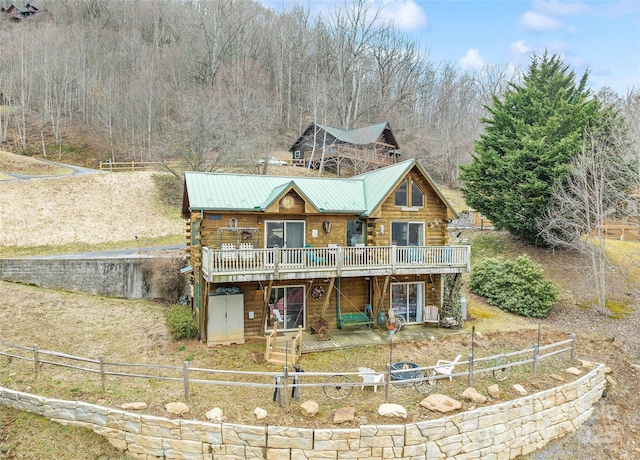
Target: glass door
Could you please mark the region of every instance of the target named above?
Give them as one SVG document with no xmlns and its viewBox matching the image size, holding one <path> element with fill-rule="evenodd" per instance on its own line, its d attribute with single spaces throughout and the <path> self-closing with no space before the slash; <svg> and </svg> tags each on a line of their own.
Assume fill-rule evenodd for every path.
<svg viewBox="0 0 640 460">
<path fill-rule="evenodd" d="M 392 222 L 392 242 L 397 246 L 424 246 L 424 222 Z"/>
<path fill-rule="evenodd" d="M 305 225 L 304 221 L 265 221 L 265 248 L 303 248 L 305 240 Z M 291 264 L 303 262 L 302 257 L 302 251 L 284 251 L 283 256 L 282 263 L 287 263 Z M 268 255 L 267 263 L 273 263 L 272 257 Z"/>
<path fill-rule="evenodd" d="M 267 331 L 273 330 L 273 324 L 277 321 L 279 330 L 294 330 L 301 325 L 304 329 L 305 306 L 304 286 L 288 286 L 286 287 L 273 287 L 269 301 L 269 309 L 270 313 L 267 327 Z"/>
<path fill-rule="evenodd" d="M 395 315 L 402 315 L 405 319 L 407 323 L 417 323 L 422 322 L 422 311 L 424 287 L 424 283 L 394 283 L 391 287 L 391 304 Z"/>
</svg>

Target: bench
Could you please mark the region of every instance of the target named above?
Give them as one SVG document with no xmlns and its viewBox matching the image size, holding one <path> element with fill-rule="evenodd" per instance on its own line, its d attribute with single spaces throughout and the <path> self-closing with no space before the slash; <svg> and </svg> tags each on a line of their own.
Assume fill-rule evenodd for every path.
<svg viewBox="0 0 640 460">
<path fill-rule="evenodd" d="M 338 328 L 341 329 L 345 325 L 349 325 L 353 324 L 360 325 L 365 325 L 369 326 L 374 323 L 373 318 L 371 307 L 370 305 L 367 305 L 364 312 L 346 313 L 341 313 L 338 318 Z"/>
</svg>

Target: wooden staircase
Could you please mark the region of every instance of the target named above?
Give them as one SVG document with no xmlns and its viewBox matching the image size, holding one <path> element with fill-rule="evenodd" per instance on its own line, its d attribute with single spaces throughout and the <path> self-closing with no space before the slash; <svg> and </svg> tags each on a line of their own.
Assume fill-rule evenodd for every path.
<svg viewBox="0 0 640 460">
<path fill-rule="evenodd" d="M 281 337 L 278 344 L 277 329 L 278 322 L 274 322 L 274 327 L 272 332 L 266 337 L 265 360 L 270 363 L 281 365 L 295 365 L 301 355 L 302 341 L 302 325 L 298 327 L 297 335 L 292 338 L 288 337 Z"/>
</svg>

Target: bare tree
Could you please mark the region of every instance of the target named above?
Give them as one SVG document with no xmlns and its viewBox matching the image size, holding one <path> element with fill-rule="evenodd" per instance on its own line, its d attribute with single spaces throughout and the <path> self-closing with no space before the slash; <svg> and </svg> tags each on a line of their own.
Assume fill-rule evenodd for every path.
<svg viewBox="0 0 640 460">
<path fill-rule="evenodd" d="M 607 291 L 606 278 L 606 251 L 604 225 L 605 221 L 623 210 L 629 194 L 637 185 L 638 161 L 631 151 L 626 133 L 618 122 L 612 119 L 610 124 L 600 129 L 591 128 L 585 133 L 581 150 L 573 159 L 571 172 L 565 182 L 559 185 L 556 191 L 553 204 L 545 216 L 541 233 L 546 240 L 554 246 L 566 247 L 586 255 L 591 261 L 590 273 L 596 293 L 596 300 L 599 311 L 604 314 L 606 310 Z"/>
</svg>

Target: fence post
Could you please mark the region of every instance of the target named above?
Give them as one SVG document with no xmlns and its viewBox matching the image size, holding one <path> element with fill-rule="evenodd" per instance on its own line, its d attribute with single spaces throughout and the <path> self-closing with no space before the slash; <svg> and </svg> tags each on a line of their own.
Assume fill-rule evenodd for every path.
<svg viewBox="0 0 640 460">
<path fill-rule="evenodd" d="M 36 344 L 34 344 L 34 360 L 35 366 L 36 380 L 39 376 L 39 360 L 38 345 Z"/>
<path fill-rule="evenodd" d="M 575 358 L 575 349 L 576 345 L 575 338 L 576 337 L 574 333 L 571 333 L 570 335 L 572 342 L 570 360 L 570 362 L 573 362 Z"/>
<path fill-rule="evenodd" d="M 285 408 L 289 406 L 288 385 L 288 366 L 284 366 L 283 383 L 283 394 Z"/>
<path fill-rule="evenodd" d="M 103 357 L 98 357 L 99 363 L 101 379 L 102 391 L 104 394 L 106 391 L 105 379 L 104 368 L 104 362 Z"/>
<path fill-rule="evenodd" d="M 533 345 L 533 360 L 532 367 L 533 375 L 535 378 L 537 371 L 537 362 L 539 351 L 539 344 L 537 343 Z"/>
<path fill-rule="evenodd" d="M 190 398 L 189 379 L 189 363 L 188 361 L 184 361 L 183 366 L 183 372 L 184 388 L 185 398 L 188 402 Z"/>
<path fill-rule="evenodd" d="M 387 377 L 385 383 L 385 403 L 389 403 L 389 394 L 391 379 L 391 366 L 390 364 L 386 364 L 386 369 Z"/>
<path fill-rule="evenodd" d="M 468 387 L 473 387 L 473 375 L 474 369 L 473 371 L 474 365 L 474 359 L 473 354 L 469 354 L 471 355 L 468 355 L 469 367 L 468 383 Z"/>
</svg>

